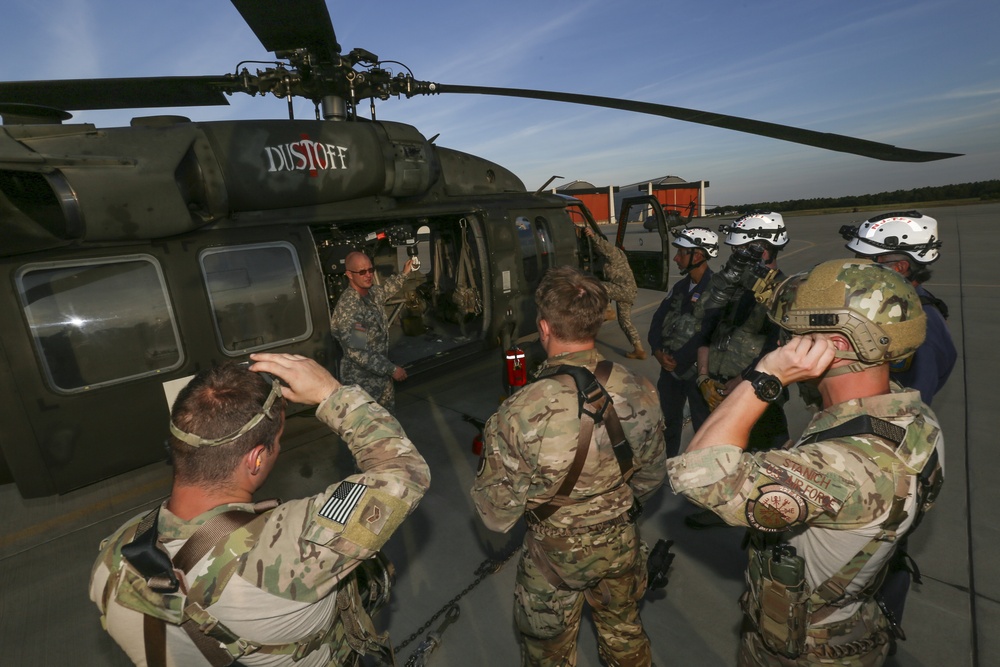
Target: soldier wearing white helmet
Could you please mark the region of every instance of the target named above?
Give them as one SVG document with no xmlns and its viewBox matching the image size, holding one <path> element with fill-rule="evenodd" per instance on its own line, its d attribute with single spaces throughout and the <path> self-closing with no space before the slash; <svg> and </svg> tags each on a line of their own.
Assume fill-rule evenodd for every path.
<svg viewBox="0 0 1000 667">
<path fill-rule="evenodd" d="M 648 337 L 652 352 L 662 368 L 657 387 L 665 421 L 665 436 L 668 457 L 679 453 L 682 434 L 684 405 L 689 403 L 693 427 L 697 430 L 708 416 L 709 409 L 695 382 L 697 374 L 697 350 L 704 343 L 701 333 L 701 319 L 695 315 L 695 308 L 713 273 L 706 262 L 718 255 L 718 235 L 705 227 L 689 227 L 676 232 L 672 245 L 678 249 L 673 259 L 684 277 L 674 285 L 653 316 Z"/>
<path fill-rule="evenodd" d="M 840 230 L 842 236 L 850 242 L 845 246 L 859 257 L 866 257 L 893 269 L 908 279 L 916 288 L 928 320 L 927 339 L 912 357 L 892 365 L 892 378 L 904 386 L 919 390 L 923 401 L 930 405 L 935 394 L 943 387 L 953 368 L 957 358 L 957 352 L 945 322 L 948 312 L 947 305 L 922 286 L 931 276 L 930 265 L 938 259 L 941 245 L 936 219 L 915 211 L 888 213 L 871 218 L 857 226 L 845 225 Z"/>
<path fill-rule="evenodd" d="M 873 217 L 856 226 L 848 225 L 841 227 L 840 233 L 848 242 L 846 247 L 860 257 L 869 258 L 905 276 L 916 289 L 927 318 L 926 339 L 913 355 L 890 364 L 891 378 L 902 385 L 919 391 L 923 402 L 931 406 L 934 395 L 944 386 L 957 360 L 957 352 L 946 322 L 948 311 L 947 305 L 922 286 L 931 276 L 930 265 L 939 259 L 941 243 L 936 219 L 915 211 L 887 213 Z M 889 608 L 901 624 L 912 572 L 904 540 L 901 544 L 881 592 Z M 896 652 L 894 642 L 890 654 Z"/>
</svg>

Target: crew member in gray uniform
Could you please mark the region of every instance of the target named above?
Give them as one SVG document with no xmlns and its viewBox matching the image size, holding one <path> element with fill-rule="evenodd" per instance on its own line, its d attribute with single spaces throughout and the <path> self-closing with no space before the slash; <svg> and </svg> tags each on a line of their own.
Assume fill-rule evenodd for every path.
<svg viewBox="0 0 1000 667">
<path fill-rule="evenodd" d="M 363 569 L 366 581 L 385 584 L 365 591 L 387 597 L 389 580 L 379 551 L 419 501 L 431 482 L 428 467 L 397 421 L 358 386 L 343 386 L 315 361 L 298 355 L 256 353 L 248 369 L 232 362 L 199 372 L 177 397 L 171 415 L 169 444 L 174 473 L 171 497 L 152 511 L 133 518 L 103 542 L 91 576 L 90 596 L 100 609 L 102 625 L 136 665 L 176 667 L 228 664 L 310 667 L 356 664 L 358 653 L 392 658 L 388 636 L 376 633 L 354 574 Z M 285 399 L 317 407 L 316 417 L 344 440 L 360 470 L 313 496 L 284 502 L 252 500 L 277 463 L 285 421 Z"/>
<path fill-rule="evenodd" d="M 540 341 L 548 356 L 537 379 L 506 400 L 484 429 L 484 449 L 471 494 L 479 515 L 489 529 L 507 533 L 524 515 L 528 526 L 516 576 L 514 618 L 521 637 L 522 665 L 576 665 L 577 639 L 585 599 L 591 605 L 601 658 L 609 665 L 650 666 L 650 645 L 639 616 L 638 602 L 647 585 L 646 557 L 636 522 L 639 504 L 660 487 L 665 475 L 663 421 L 651 382 L 623 366 L 603 360 L 594 345 L 608 300 L 601 282 L 567 265 L 546 271 L 536 292 Z M 587 395 L 602 402 L 598 418 L 587 415 L 596 405 L 582 400 L 579 387 L 570 374 L 584 372 L 604 389 Z"/>
<path fill-rule="evenodd" d="M 936 497 L 942 477 L 934 455 L 942 440 L 938 421 L 917 392 L 890 386 L 889 363 L 910 356 L 924 340 L 926 318 L 914 288 L 895 272 L 865 260 L 829 260 L 784 282 L 771 300 L 770 317 L 792 336 L 784 345 L 766 355 L 711 415 L 683 455 L 667 461 L 672 489 L 723 517 L 729 524 L 749 527 L 748 589 L 741 599 L 745 619 L 737 665 L 837 665 L 868 667 L 884 664 L 893 627 L 875 596 L 898 540 L 909 532 Z M 785 449 L 745 452 L 751 427 L 786 384 L 815 380 L 824 404 L 797 442 Z"/>
<path fill-rule="evenodd" d="M 607 259 L 604 265 L 604 286 L 610 299 L 616 302 L 617 322 L 634 350 L 625 354 L 625 358 L 643 360 L 647 358 L 639 333 L 631 321 L 631 312 L 638 293 L 638 289 L 632 269 L 623 250 L 598 234 L 588 225 L 583 229 L 598 252 Z"/>
<path fill-rule="evenodd" d="M 387 279 L 384 285 L 374 284 L 374 270 L 372 262 L 363 252 L 354 251 L 347 256 L 345 263 L 349 286 L 341 295 L 332 315 L 331 328 L 344 353 L 340 366 L 340 380 L 345 384 L 359 385 L 388 410 L 393 413 L 395 406 L 395 384 L 408 378 L 405 370 L 388 358 L 389 325 L 385 302 L 401 289 L 412 269 L 412 260 L 407 261 L 402 272 Z"/>
<path fill-rule="evenodd" d="M 693 428 L 697 430 L 709 415 L 709 409 L 697 384 L 697 351 L 704 343 L 700 319 L 695 312 L 699 300 L 709 284 L 712 274 L 707 262 L 718 255 L 718 235 L 704 227 L 691 227 L 680 230 L 671 244 L 678 249 L 673 260 L 684 277 L 676 282 L 653 316 L 648 336 L 651 351 L 661 367 L 657 388 L 665 423 L 665 438 L 668 456 L 675 456 L 679 452 L 683 432 L 685 403 L 689 405 Z"/>
</svg>

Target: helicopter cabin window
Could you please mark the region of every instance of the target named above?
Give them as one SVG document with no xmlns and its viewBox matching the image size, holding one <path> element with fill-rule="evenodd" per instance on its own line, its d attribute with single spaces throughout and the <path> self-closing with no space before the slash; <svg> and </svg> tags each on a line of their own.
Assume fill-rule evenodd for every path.
<svg viewBox="0 0 1000 667">
<path fill-rule="evenodd" d="M 160 267 L 151 256 L 134 255 L 113 258 L 27 265 L 16 274 L 16 282 L 26 318 L 47 380 L 58 393 L 78 393 L 102 386 L 152 375 L 178 368 L 183 361 L 178 330 Z"/>
<path fill-rule="evenodd" d="M 312 334 L 311 316 L 305 296 L 303 276 L 294 247 L 285 242 L 208 249 L 203 252 L 200 259 L 214 316 L 218 341 L 225 354 L 234 356 L 306 339 Z"/>
<path fill-rule="evenodd" d="M 543 217 L 536 217 L 536 225 L 541 255 L 542 273 L 550 267 L 552 260 L 552 250 L 551 235 L 549 231 L 549 222 Z"/>
</svg>

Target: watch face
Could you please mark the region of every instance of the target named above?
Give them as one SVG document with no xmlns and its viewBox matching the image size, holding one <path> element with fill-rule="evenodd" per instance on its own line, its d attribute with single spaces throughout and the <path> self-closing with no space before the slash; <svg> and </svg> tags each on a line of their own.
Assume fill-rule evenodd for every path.
<svg viewBox="0 0 1000 667">
<path fill-rule="evenodd" d="M 776 377 L 767 374 L 761 373 L 753 380 L 752 384 L 758 397 L 762 400 L 770 402 L 775 400 L 780 396 L 782 389 L 782 384 Z"/>
</svg>

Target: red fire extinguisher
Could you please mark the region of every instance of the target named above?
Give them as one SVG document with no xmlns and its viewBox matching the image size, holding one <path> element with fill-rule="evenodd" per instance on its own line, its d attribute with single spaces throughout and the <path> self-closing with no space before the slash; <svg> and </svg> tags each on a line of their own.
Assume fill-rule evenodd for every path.
<svg viewBox="0 0 1000 667">
<path fill-rule="evenodd" d="M 511 389 L 521 387 L 527 384 L 527 375 L 525 353 L 521 348 L 515 346 L 506 351 L 506 374 L 507 384 Z"/>
</svg>

